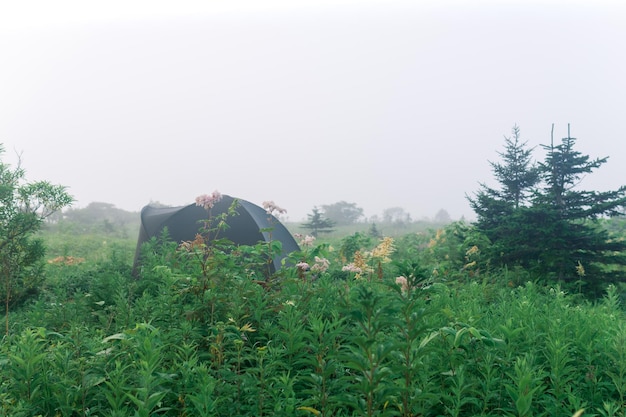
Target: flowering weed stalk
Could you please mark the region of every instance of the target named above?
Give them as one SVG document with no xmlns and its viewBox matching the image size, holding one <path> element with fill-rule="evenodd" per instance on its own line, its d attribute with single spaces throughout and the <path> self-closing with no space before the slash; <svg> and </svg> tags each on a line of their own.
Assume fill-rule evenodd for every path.
<svg viewBox="0 0 626 417">
<path fill-rule="evenodd" d="M 200 287 L 200 293 L 204 293 L 208 289 L 211 271 L 216 269 L 216 256 L 221 242 L 218 240 L 220 232 L 227 227 L 226 220 L 229 215 L 233 215 L 238 204 L 236 199 L 227 212 L 214 216 L 212 214 L 212 209 L 217 202 L 221 201 L 222 196 L 218 191 L 214 191 L 211 195 L 201 195 L 196 198 L 196 205 L 204 208 L 207 212 L 207 218 L 202 221 L 202 226 L 193 241 L 183 241 L 179 247 L 179 252 L 196 261 L 200 268 L 202 277 L 202 283 Z"/>
<path fill-rule="evenodd" d="M 220 234 L 228 227 L 227 222 L 228 218 L 237 214 L 238 200 L 234 200 L 226 212 L 213 216 L 212 209 L 217 202 L 221 201 L 222 196 L 217 190 L 210 195 L 203 195 L 196 198 L 196 205 L 204 208 L 207 212 L 207 218 L 201 222 L 201 228 L 193 241 L 186 241 L 181 243 L 178 249 L 178 253 L 182 259 L 184 264 L 199 268 L 199 276 L 195 276 L 190 289 L 202 303 L 208 291 L 219 287 L 218 279 L 223 278 L 223 274 L 232 264 L 232 258 L 229 253 L 233 247 L 232 242 L 220 238 Z M 222 294 L 211 294 L 209 302 L 211 322 L 215 319 L 215 310 L 218 303 L 216 298 Z"/>
<path fill-rule="evenodd" d="M 376 273 L 379 280 L 383 280 L 383 269 L 382 265 L 391 262 L 390 255 L 395 251 L 394 243 L 394 239 L 390 237 L 384 237 L 380 243 L 372 250 L 371 255 L 375 263 Z"/>
<path fill-rule="evenodd" d="M 356 274 L 353 277 L 358 280 L 362 278 L 364 274 L 369 274 L 367 275 L 371 277 L 373 270 L 367 263 L 367 259 L 366 254 L 359 250 L 354 253 L 353 262 L 349 263 L 342 268 L 342 272 L 343 271 Z"/>
<path fill-rule="evenodd" d="M 275 254 L 282 252 L 282 244 L 279 240 L 274 241 L 272 238 L 272 233 L 274 229 L 274 225 L 270 227 L 261 229 L 261 233 L 268 233 L 269 237 L 265 245 L 266 253 L 266 281 L 269 281 L 272 273 L 271 267 Z M 262 204 L 268 216 L 268 222 L 271 226 L 275 223 L 277 216 L 287 213 L 287 210 L 279 206 L 272 201 L 264 201 Z"/>
<path fill-rule="evenodd" d="M 355 279 L 359 279 L 366 275 L 371 282 L 374 273 L 378 280 L 382 280 L 384 274 L 383 265 L 391 262 L 390 256 L 394 251 L 394 239 L 390 237 L 384 237 L 381 241 L 372 251 L 356 250 L 353 256 L 353 261 L 349 263 L 342 268 L 343 271 L 355 274 Z"/>
<path fill-rule="evenodd" d="M 304 235 L 296 233 L 294 237 L 299 240 L 299 244 L 301 251 L 290 254 L 290 257 L 295 264 L 297 276 L 301 281 L 305 282 L 307 278 L 316 279 L 330 268 L 330 261 L 327 259 L 329 246 L 325 244 L 314 246 L 315 237 L 308 235 Z"/>
</svg>

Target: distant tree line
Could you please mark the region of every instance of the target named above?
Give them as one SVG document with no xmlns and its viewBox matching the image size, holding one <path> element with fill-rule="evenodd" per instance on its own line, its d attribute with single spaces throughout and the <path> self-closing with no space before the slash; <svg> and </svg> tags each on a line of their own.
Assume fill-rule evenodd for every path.
<svg viewBox="0 0 626 417">
<path fill-rule="evenodd" d="M 376 227 L 377 223 L 388 225 L 400 226 L 407 225 L 414 222 L 410 214 L 400 207 L 394 207 L 388 208 L 383 211 L 382 217 L 374 216 L 367 220 L 365 219 L 364 210 L 355 203 L 349 203 L 345 201 L 341 201 L 333 204 L 324 205 L 314 207 L 311 213 L 307 215 L 307 222 L 303 223 L 302 226 L 312 231 L 315 236 L 321 233 L 329 233 L 335 230 L 334 227 L 352 225 L 357 223 L 366 221 L 372 224 L 372 233 L 376 235 L 380 234 Z M 452 222 L 451 218 L 446 210 L 440 209 L 432 220 L 433 223 L 442 224 L 446 224 Z"/>
<path fill-rule="evenodd" d="M 126 236 L 130 229 L 138 231 L 139 221 L 139 213 L 126 211 L 118 208 L 113 204 L 101 202 L 93 202 L 82 208 L 71 208 L 62 212 L 58 212 L 51 216 L 48 222 L 48 228 L 70 229 L 77 233 L 99 233 L 112 234 Z"/>
</svg>

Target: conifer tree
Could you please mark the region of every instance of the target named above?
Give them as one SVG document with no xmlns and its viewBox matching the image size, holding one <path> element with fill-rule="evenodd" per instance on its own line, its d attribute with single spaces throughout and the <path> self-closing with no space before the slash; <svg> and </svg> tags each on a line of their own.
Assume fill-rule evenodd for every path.
<svg viewBox="0 0 626 417">
<path fill-rule="evenodd" d="M 552 138 L 550 145 L 543 146 L 547 153 L 544 162 L 540 164 L 544 180 L 542 192 L 537 194 L 534 202 L 535 214 L 542 223 L 538 242 L 542 245 L 543 252 L 539 258 L 543 272 L 552 274 L 557 280 L 568 282 L 577 281 L 588 286 L 587 292 L 598 292 L 601 283 L 616 281 L 620 276 L 611 271 L 617 265 L 626 265 L 626 258 L 619 253 L 626 250 L 626 243 L 616 239 L 611 239 L 606 229 L 602 228 L 598 220 L 604 217 L 610 217 L 623 214 L 626 203 L 626 186 L 622 186 L 616 190 L 603 192 L 578 190 L 578 186 L 585 175 L 589 174 L 607 162 L 608 157 L 592 159 L 587 155 L 583 155 L 574 149 L 576 139 L 571 137 L 568 125 L 568 136 L 562 139 L 561 144 L 555 145 Z"/>
<path fill-rule="evenodd" d="M 530 152 L 525 153 L 526 149 L 520 149 L 516 140 L 506 142 L 506 152 L 502 153 L 504 164 L 492 164 L 494 174 L 501 186 L 500 190 L 491 189 L 483 185 L 475 198 L 469 200 L 478 217 L 475 223 L 477 229 L 490 239 L 493 245 L 488 251 L 493 263 L 502 266 L 521 265 L 548 281 L 557 281 L 592 295 L 598 295 L 605 284 L 623 279 L 616 272 L 619 265 L 626 265 L 626 257 L 622 254 L 626 249 L 626 242 L 611 237 L 598 221 L 602 218 L 623 214 L 626 203 L 626 185 L 614 191 L 603 192 L 579 190 L 578 186 L 584 175 L 591 173 L 605 163 L 608 157 L 593 159 L 574 150 L 576 139 L 570 136 L 568 127 L 568 136 L 555 146 L 553 138 L 550 144 L 542 146 L 546 151 L 546 158 L 535 167 L 530 161 Z M 511 157 L 516 154 L 524 157 L 516 159 Z"/>
<path fill-rule="evenodd" d="M 302 227 L 311 230 L 311 236 L 318 237 L 319 233 L 329 233 L 333 231 L 334 222 L 326 217 L 321 213 L 317 207 L 314 207 L 312 213 L 307 215 L 308 219 L 308 222 L 302 224 Z"/>
<path fill-rule="evenodd" d="M 476 227 L 493 243 L 491 252 L 496 263 L 505 264 L 513 262 L 524 255 L 528 250 L 524 242 L 520 241 L 517 231 L 521 222 L 519 218 L 540 181 L 540 173 L 537 165 L 532 158 L 532 149 L 528 147 L 527 142 L 522 140 L 519 126 L 514 126 L 512 130 L 512 137 L 505 137 L 505 147 L 504 152 L 498 152 L 503 162 L 489 162 L 496 181 L 501 185 L 499 189 L 492 188 L 483 183 L 473 199 L 468 197 L 471 206 L 477 215 Z"/>
</svg>

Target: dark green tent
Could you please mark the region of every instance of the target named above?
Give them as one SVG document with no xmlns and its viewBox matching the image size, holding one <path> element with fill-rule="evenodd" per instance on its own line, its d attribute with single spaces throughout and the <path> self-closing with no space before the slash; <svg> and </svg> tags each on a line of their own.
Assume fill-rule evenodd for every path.
<svg viewBox="0 0 626 417">
<path fill-rule="evenodd" d="M 292 235 L 278 219 L 259 206 L 242 199 L 237 199 L 238 203 L 236 210 L 238 214 L 227 217 L 226 221 L 229 227 L 225 231 L 221 232 L 219 237 L 228 239 L 237 245 L 254 245 L 260 242 L 267 242 L 271 240 L 282 242 L 282 253 L 276 254 L 271 265 L 273 273 L 281 268 L 281 262 L 289 253 L 301 250 Z M 141 224 L 135 258 L 134 269 L 135 271 L 140 261 L 139 257 L 142 244 L 154 237 L 158 237 L 166 226 L 170 237 L 174 242 L 193 241 L 202 225 L 201 221 L 207 219 L 208 213 L 204 208 L 193 204 L 185 206 L 175 207 L 165 207 L 146 205 L 141 212 Z M 235 199 L 231 196 L 223 195 L 221 200 L 215 204 L 211 210 L 212 216 L 227 212 Z M 261 231 L 270 227 L 272 231 Z"/>
</svg>

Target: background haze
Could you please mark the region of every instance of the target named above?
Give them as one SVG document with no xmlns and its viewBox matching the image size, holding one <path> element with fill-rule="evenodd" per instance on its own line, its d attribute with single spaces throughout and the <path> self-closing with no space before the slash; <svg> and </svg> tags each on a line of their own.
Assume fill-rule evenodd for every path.
<svg viewBox="0 0 626 417">
<path fill-rule="evenodd" d="M 0 4 L 0 140 L 7 150 L 3 158 L 14 165 L 19 152 L 28 177 L 66 185 L 80 208 L 95 200 L 136 212 L 152 200 L 174 205 L 190 204 L 197 195 L 217 190 L 259 204 L 268 199 L 287 209 L 290 221 L 303 220 L 313 207 L 344 200 L 362 207 L 368 217 L 399 205 L 416 219 L 434 216 L 442 207 L 454 218 L 473 217 L 464 195 L 477 191 L 479 182 L 492 183 L 488 160 L 495 161 L 515 123 L 531 146 L 549 143 L 552 122 L 557 140 L 566 135 L 569 122 L 580 151 L 593 157 L 610 156 L 608 163 L 581 184 L 585 189 L 610 190 L 626 183 L 626 148 L 621 125 L 626 115 L 626 5 L 608 2 L 435 2 L 389 1 L 297 2 L 169 2 L 149 1 L 92 3 L 67 1 Z"/>
</svg>

